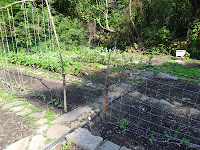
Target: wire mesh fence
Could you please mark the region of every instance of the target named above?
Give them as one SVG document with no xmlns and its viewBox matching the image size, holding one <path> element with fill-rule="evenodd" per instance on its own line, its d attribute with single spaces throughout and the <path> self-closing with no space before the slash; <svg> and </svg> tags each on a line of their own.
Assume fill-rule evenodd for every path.
<svg viewBox="0 0 200 150">
<path fill-rule="evenodd" d="M 141 137 L 146 139 L 152 143 L 162 143 L 179 145 L 183 145 L 187 148 L 199 149 L 200 147 L 200 88 L 198 84 L 189 83 L 168 74 L 162 73 L 157 73 L 157 74 L 152 71 L 148 71 L 144 72 L 126 70 L 126 75 L 119 77 L 117 81 L 109 80 L 110 85 L 109 89 L 110 91 L 108 94 L 109 102 L 107 105 L 106 120 L 111 124 L 115 126 L 119 127 L 120 131 L 132 136 Z"/>
</svg>

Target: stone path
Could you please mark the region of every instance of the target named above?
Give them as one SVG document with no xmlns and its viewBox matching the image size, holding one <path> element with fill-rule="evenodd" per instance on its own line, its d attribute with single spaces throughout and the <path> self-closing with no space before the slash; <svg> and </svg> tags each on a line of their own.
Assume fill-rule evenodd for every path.
<svg viewBox="0 0 200 150">
<path fill-rule="evenodd" d="M 98 136 L 93 136 L 88 130 L 83 128 L 78 128 L 87 122 L 88 118 L 88 117 L 93 115 L 100 110 L 100 106 L 97 102 L 89 106 L 83 106 L 69 112 L 58 117 L 54 120 L 51 123 L 47 124 L 48 120 L 47 118 L 44 118 L 47 112 L 44 110 L 40 112 L 33 112 L 33 110 L 29 108 L 24 105 L 24 101 L 13 101 L 2 106 L 3 109 L 6 110 L 14 112 L 18 115 L 22 116 L 28 114 L 29 116 L 30 117 L 38 119 L 35 123 L 38 127 L 36 134 L 37 135 L 32 135 L 19 140 L 11 144 L 3 149 L 4 150 L 41 150 L 43 149 L 50 144 L 48 141 L 52 142 L 53 141 L 57 139 L 74 128 L 76 128 L 76 130 L 66 136 L 68 141 L 69 140 L 75 144 L 83 149 L 94 150 L 96 149 L 103 150 L 117 149 L 115 148 L 120 149 L 120 146 L 108 141 L 103 141 L 103 138 Z M 2 102 L 5 101 L 1 98 L 0 97 L 0 101 Z M 123 89 L 118 88 L 121 90 Z"/>
</svg>

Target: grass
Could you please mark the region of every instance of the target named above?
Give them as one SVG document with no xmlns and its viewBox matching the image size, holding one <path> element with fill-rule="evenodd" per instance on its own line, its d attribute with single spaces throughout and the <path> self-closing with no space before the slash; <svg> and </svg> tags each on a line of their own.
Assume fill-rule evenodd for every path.
<svg viewBox="0 0 200 150">
<path fill-rule="evenodd" d="M 200 78 L 200 72 L 197 70 L 191 69 L 190 67 L 176 63 L 168 62 L 166 62 L 161 65 L 154 65 L 153 68 L 147 70 L 152 70 L 158 73 L 159 72 L 168 73 L 174 76 L 180 77 L 180 79 L 186 81 L 196 83 L 198 83 L 198 79 Z"/>
</svg>

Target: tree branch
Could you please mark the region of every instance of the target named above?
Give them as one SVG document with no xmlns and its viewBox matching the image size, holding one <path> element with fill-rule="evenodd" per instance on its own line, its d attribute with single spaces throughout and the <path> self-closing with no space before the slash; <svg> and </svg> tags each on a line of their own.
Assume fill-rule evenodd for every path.
<svg viewBox="0 0 200 150">
<path fill-rule="evenodd" d="M 1 7 L 0 10 L 8 8 L 12 6 L 13 5 L 26 2 L 35 2 L 39 0 L 24 0 L 22 1 L 17 1 L 8 5 L 4 7 Z"/>
<path fill-rule="evenodd" d="M 115 31 L 111 29 L 108 27 L 108 28 L 103 26 L 100 21 L 100 15 L 99 18 L 99 23 L 100 27 L 106 30 L 111 32 L 115 32 Z"/>
</svg>

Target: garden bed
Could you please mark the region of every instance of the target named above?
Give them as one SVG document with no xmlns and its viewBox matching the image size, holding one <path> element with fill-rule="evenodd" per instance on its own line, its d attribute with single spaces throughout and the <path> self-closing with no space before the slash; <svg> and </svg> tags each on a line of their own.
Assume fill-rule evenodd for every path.
<svg viewBox="0 0 200 150">
<path fill-rule="evenodd" d="M 130 91 L 125 95 L 121 98 L 115 99 L 108 105 L 107 120 L 103 122 L 99 121 L 99 119 L 96 119 L 91 129 L 92 134 L 99 135 L 108 140 L 110 140 L 119 145 L 128 147 L 132 149 L 136 146 L 141 146 L 147 149 L 163 149 L 161 150 L 174 149 L 180 150 L 187 149 L 199 149 L 200 135 L 199 127 L 200 125 L 200 114 L 195 114 L 190 110 L 200 110 L 200 97 L 199 93 L 200 91 L 200 87 L 197 85 L 185 83 L 181 81 L 157 80 L 150 79 L 144 81 L 144 82 Z"/>
</svg>

